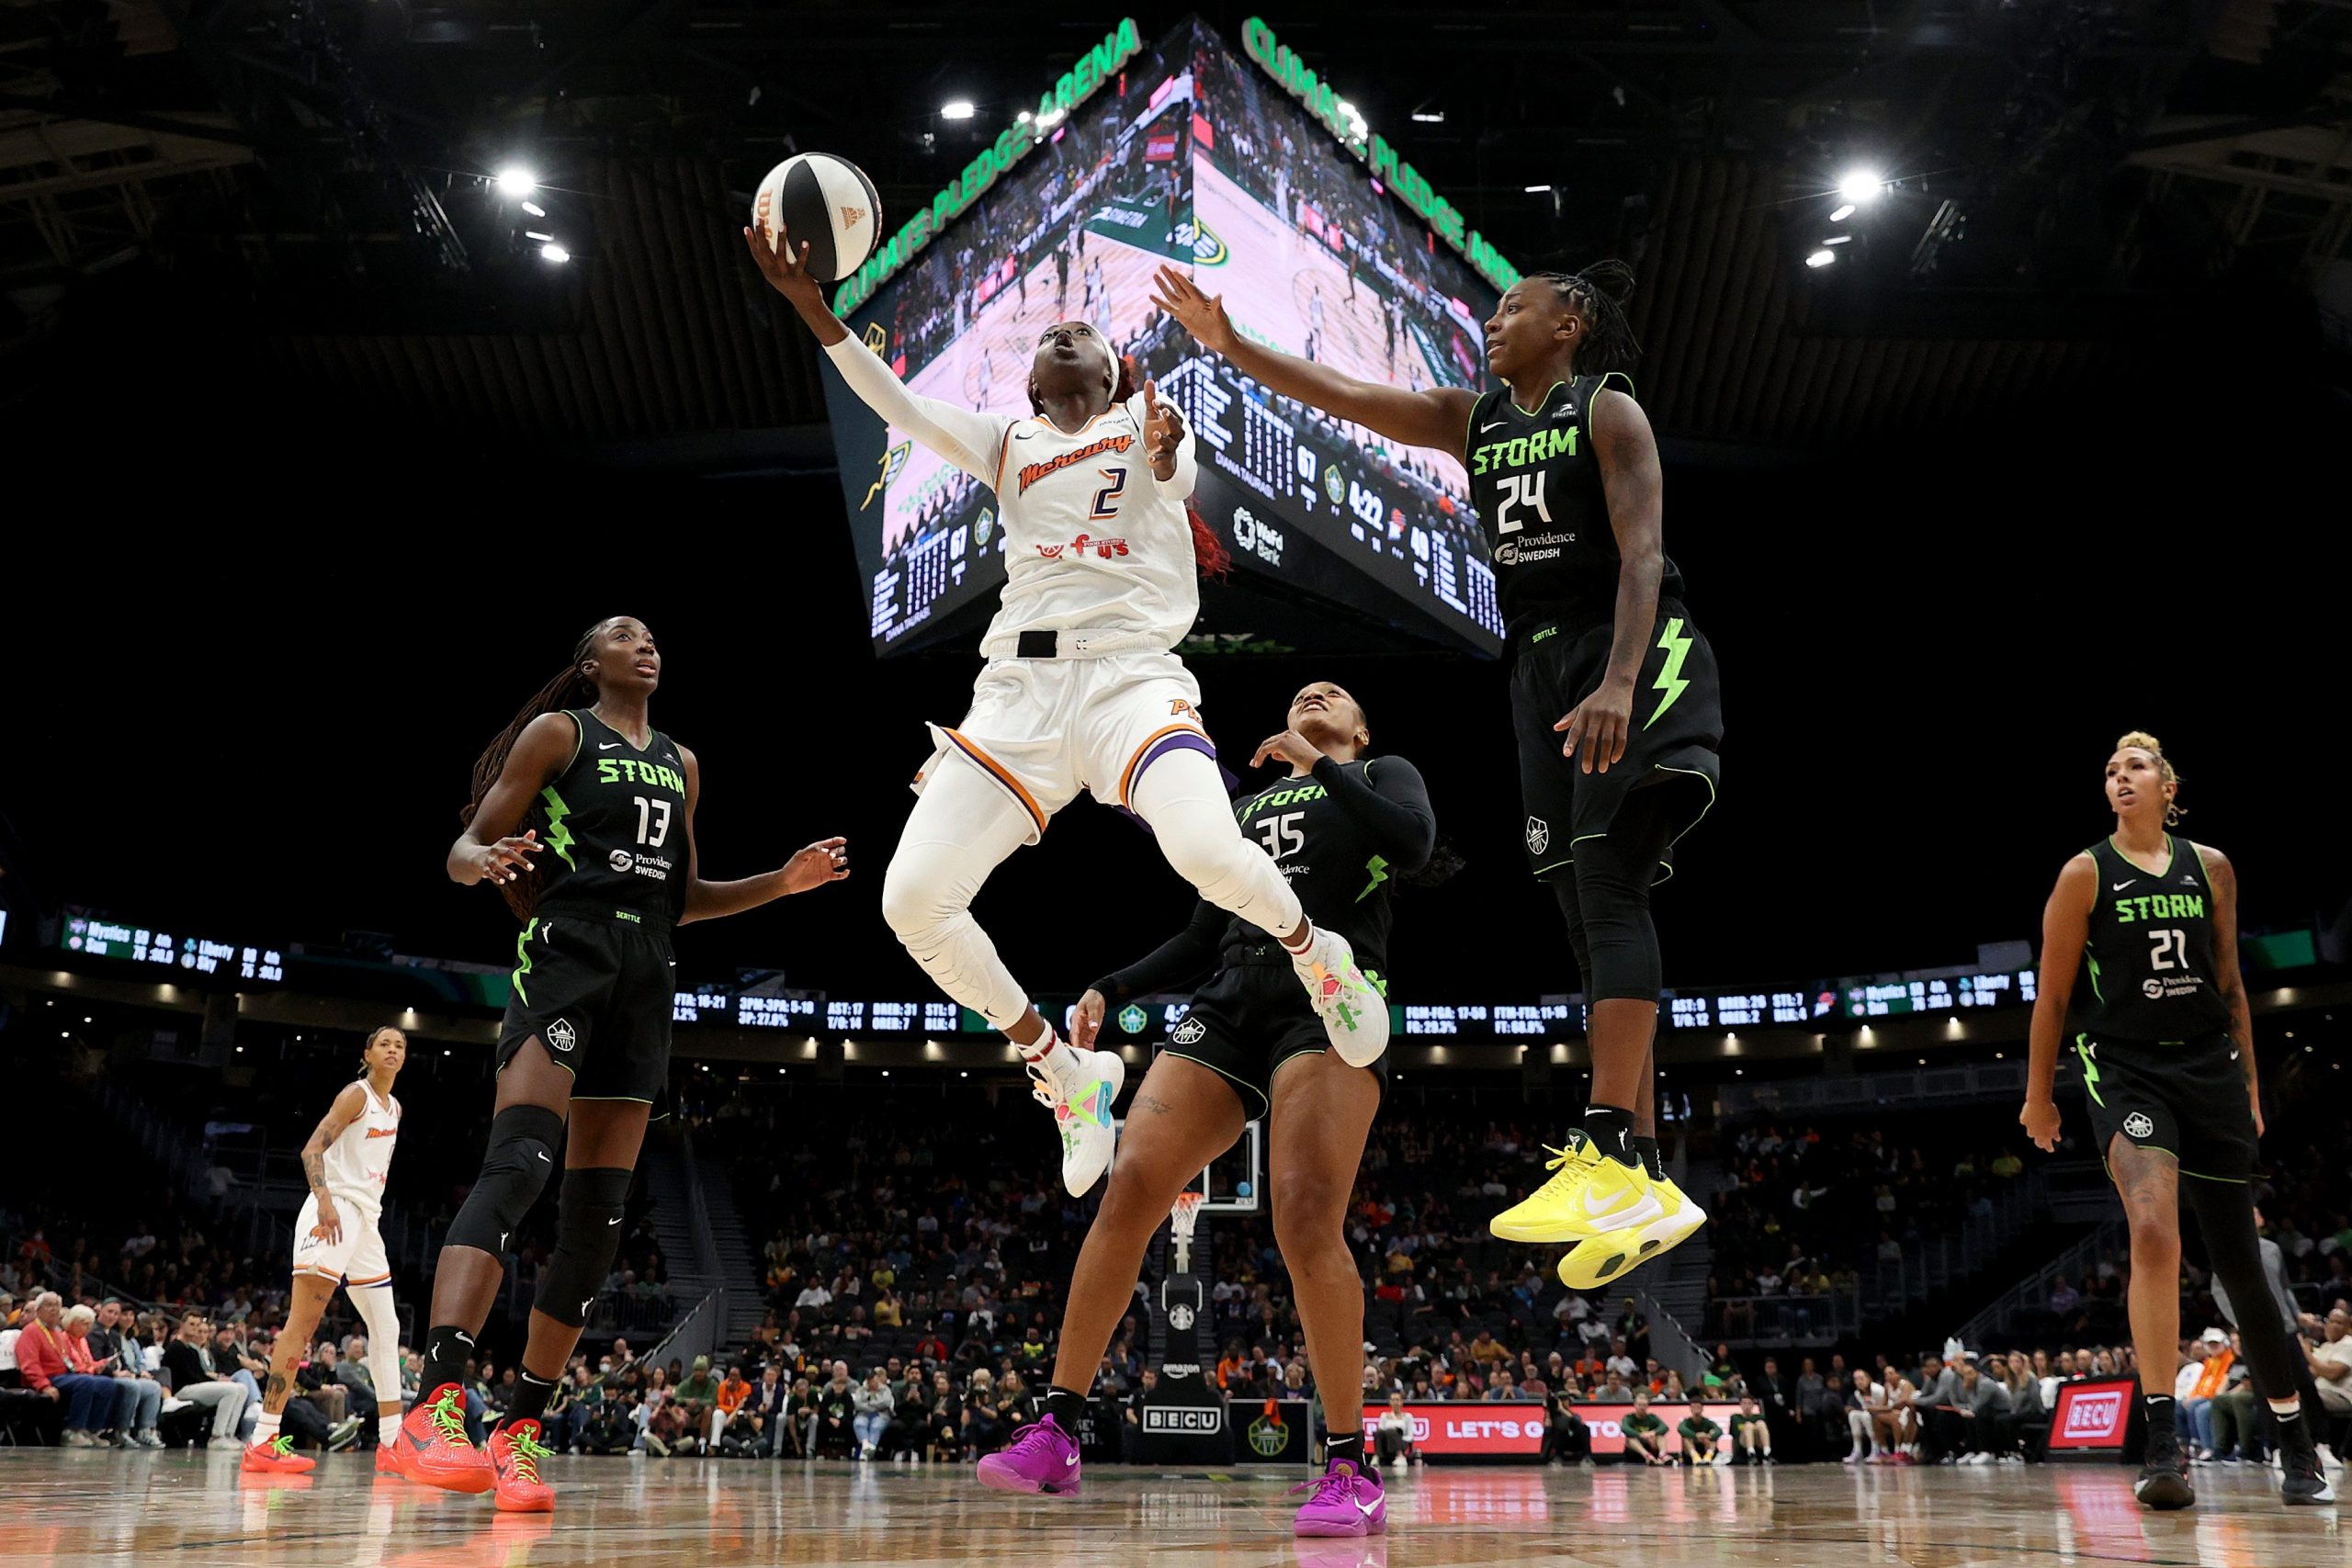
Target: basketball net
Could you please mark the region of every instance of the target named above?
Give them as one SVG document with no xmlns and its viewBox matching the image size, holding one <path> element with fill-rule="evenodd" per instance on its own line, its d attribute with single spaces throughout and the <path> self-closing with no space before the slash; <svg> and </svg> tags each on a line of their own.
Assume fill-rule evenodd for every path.
<svg viewBox="0 0 2352 1568">
<path fill-rule="evenodd" d="M 1190 1253 L 1198 1217 L 1205 1194 L 1200 1191 L 1186 1191 L 1179 1195 L 1170 1210 L 1170 1232 L 1174 1259 L 1172 1272 L 1178 1274 L 1191 1274 Z"/>
</svg>

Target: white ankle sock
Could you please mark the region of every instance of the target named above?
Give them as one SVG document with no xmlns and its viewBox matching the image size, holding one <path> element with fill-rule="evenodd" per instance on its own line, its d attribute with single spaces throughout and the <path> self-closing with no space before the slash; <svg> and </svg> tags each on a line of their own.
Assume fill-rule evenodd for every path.
<svg viewBox="0 0 2352 1568">
<path fill-rule="evenodd" d="M 252 1440 L 254 1446 L 266 1445 L 278 1437 L 283 1415 L 264 1412 L 258 1418 Z"/>
<path fill-rule="evenodd" d="M 379 1442 L 387 1445 L 397 1444 L 402 1419 L 400 1415 L 387 1415 L 379 1416 Z"/>
<path fill-rule="evenodd" d="M 1075 1053 L 1061 1041 L 1049 1022 L 1037 1039 L 1027 1045 L 1015 1044 L 1025 1060 L 1035 1064 L 1050 1074 L 1058 1077 L 1076 1065 Z"/>
<path fill-rule="evenodd" d="M 1305 926 L 1303 944 L 1293 946 L 1286 939 L 1280 939 L 1284 949 L 1295 961 L 1306 962 L 1313 955 L 1319 942 L 1319 930 L 1309 922 Z"/>
</svg>

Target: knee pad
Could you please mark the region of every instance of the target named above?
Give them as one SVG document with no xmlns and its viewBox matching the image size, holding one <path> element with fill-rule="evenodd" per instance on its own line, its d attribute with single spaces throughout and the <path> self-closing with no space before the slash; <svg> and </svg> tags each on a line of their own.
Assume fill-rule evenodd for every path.
<svg viewBox="0 0 2352 1568">
<path fill-rule="evenodd" d="M 400 1404 L 401 1384 L 398 1316 L 390 1283 L 375 1286 L 362 1286 L 348 1292 L 365 1326 L 368 1344 L 366 1365 L 379 1401 Z"/>
<path fill-rule="evenodd" d="M 448 1232 L 446 1245 L 469 1247 L 501 1255 L 556 1168 L 555 1154 L 563 1134 L 563 1118 L 544 1107 L 512 1106 L 494 1116 L 482 1167 Z"/>
<path fill-rule="evenodd" d="M 632 1172 L 616 1167 L 566 1170 L 558 1195 L 558 1243 L 544 1269 L 534 1304 L 537 1310 L 572 1327 L 580 1327 L 609 1272 L 620 1243 Z"/>
</svg>

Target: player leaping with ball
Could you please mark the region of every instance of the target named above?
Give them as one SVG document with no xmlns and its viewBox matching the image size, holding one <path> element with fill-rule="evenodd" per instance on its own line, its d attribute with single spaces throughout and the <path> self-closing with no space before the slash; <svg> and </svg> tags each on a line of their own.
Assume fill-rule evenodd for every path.
<svg viewBox="0 0 2352 1568">
<path fill-rule="evenodd" d="M 1199 685 L 1172 650 L 1198 615 L 1196 527 L 1188 505 L 1195 477 L 1194 442 L 1179 415 L 1088 322 L 1060 321 L 1041 333 L 1027 382 L 1031 418 L 971 411 L 913 394 L 836 319 L 805 264 L 808 248 L 763 229 L 744 235 L 762 275 L 794 305 L 851 389 L 889 424 L 996 491 L 1006 534 L 1007 585 L 980 649 L 987 660 L 961 726 L 931 726 L 936 750 L 914 779 L 919 797 L 885 878 L 884 916 L 915 959 L 953 999 L 982 1015 L 1014 1042 L 1061 1131 L 1065 1184 L 1074 1195 L 1090 1190 L 1109 1164 L 1113 1106 L 1125 1071 L 1116 1053 L 1070 1050 L 1035 1008 L 968 909 L 989 873 L 1019 847 L 1038 841 L 1050 818 L 1082 791 L 1133 812 L 1149 827 L 1170 863 L 1209 903 L 1281 940 L 1340 1057 L 1359 1067 L 1381 1056 L 1389 1032 L 1385 1004 L 1339 933 L 1312 925 L 1273 859 L 1240 832 L 1198 714 Z"/>
<path fill-rule="evenodd" d="M 1601 263 L 1581 273 L 1532 275 L 1509 288 L 1486 325 L 1487 367 L 1505 386 L 1481 394 L 1450 387 L 1413 391 L 1356 379 L 1241 338 L 1222 304 L 1170 266 L 1159 270 L 1156 301 L 1200 342 L 1267 388 L 1403 443 L 1442 451 L 1464 463 L 1487 541 L 1514 657 L 1511 689 L 1530 870 L 1555 888 L 1586 989 L 1593 1064 L 1592 1102 L 1539 1190 L 1491 1222 L 1496 1235 L 1523 1242 L 1578 1241 L 1559 1269 L 1571 1288 L 1591 1289 L 1676 1245 L 1703 1224 L 1704 1213 L 1664 1175 L 1655 1134 L 1652 1055 L 1662 970 L 1648 888 L 1671 872 L 1671 846 L 1712 806 L 1719 770 L 1720 702 L 1714 656 L 1681 603 L 1682 577 L 1662 550 L 1661 479 L 1655 439 L 1624 372 L 1637 352 L 1620 304 L 1632 278 L 1621 263 Z"/>
</svg>

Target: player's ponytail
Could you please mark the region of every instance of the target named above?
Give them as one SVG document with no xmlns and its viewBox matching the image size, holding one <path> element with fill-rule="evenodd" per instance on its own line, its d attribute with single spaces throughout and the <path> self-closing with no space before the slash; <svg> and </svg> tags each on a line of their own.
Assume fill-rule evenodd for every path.
<svg viewBox="0 0 2352 1568">
<path fill-rule="evenodd" d="M 1597 262 L 1576 273 L 1551 272 L 1543 275 L 1584 323 L 1585 340 L 1574 357 L 1577 374 L 1628 373 L 1641 354 L 1623 310 L 1636 282 L 1631 266 L 1622 261 L 1611 259 Z"/>
<path fill-rule="evenodd" d="M 537 717 L 595 700 L 598 688 L 582 671 L 597 635 L 607 623 L 600 620 L 580 635 L 570 663 L 527 701 L 478 758 L 472 770 L 469 799 L 459 813 L 461 826 L 469 825 L 500 776 L 512 750 L 525 729 Z M 499 892 L 519 921 L 530 919 L 538 892 L 535 868 L 526 863 L 512 880 L 497 884 Z"/>
<path fill-rule="evenodd" d="M 2137 749 L 2149 752 L 2157 763 L 2163 782 L 2178 789 L 2185 782 L 2165 752 L 2159 740 L 2149 732 L 2135 730 L 2121 736 L 2116 742 L 2116 750 Z M 2167 803 L 2165 820 L 2167 827 L 2177 826 L 2187 811 L 2177 800 Z"/>
</svg>

